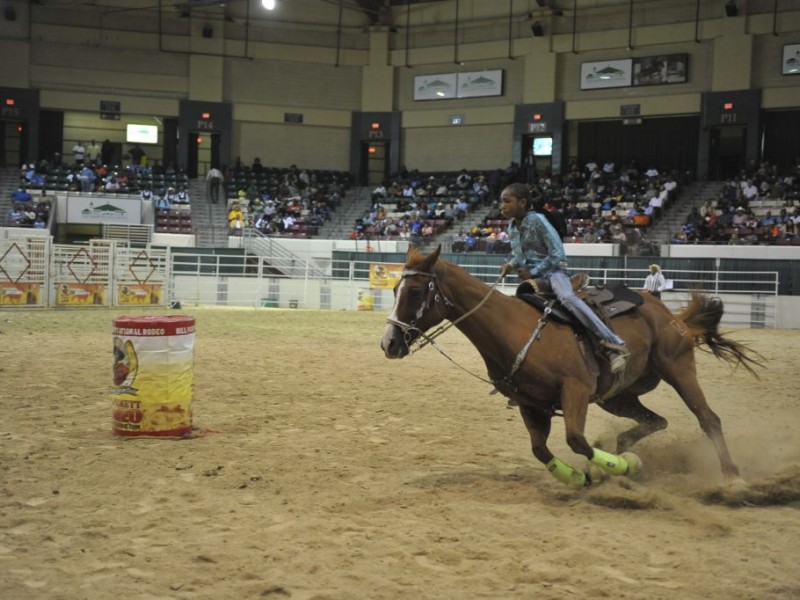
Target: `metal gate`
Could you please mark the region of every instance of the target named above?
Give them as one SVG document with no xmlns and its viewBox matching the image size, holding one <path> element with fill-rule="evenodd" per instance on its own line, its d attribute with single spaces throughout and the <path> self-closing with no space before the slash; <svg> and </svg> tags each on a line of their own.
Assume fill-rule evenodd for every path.
<svg viewBox="0 0 800 600">
<path fill-rule="evenodd" d="M 49 262 L 51 241 L 48 236 L 13 238 L 7 241 L 0 242 L 0 307 L 10 306 L 43 307 L 48 305 L 49 297 Z"/>
<path fill-rule="evenodd" d="M 114 247 L 114 242 L 100 244 L 93 241 L 89 246 L 53 245 L 53 275 L 54 297 L 51 306 L 62 307 L 93 306 L 110 306 L 111 260 L 111 253 Z"/>
<path fill-rule="evenodd" d="M 54 245 L 52 255 L 53 297 L 49 305 L 58 307 L 75 306 L 122 306 L 163 305 L 167 303 L 169 275 L 168 270 L 168 253 L 167 249 L 129 248 L 127 243 L 109 240 L 94 240 L 87 246 Z"/>
<path fill-rule="evenodd" d="M 165 305 L 170 294 L 169 287 L 168 251 L 164 249 L 117 247 L 114 253 L 113 278 L 113 297 L 115 306 Z"/>
</svg>

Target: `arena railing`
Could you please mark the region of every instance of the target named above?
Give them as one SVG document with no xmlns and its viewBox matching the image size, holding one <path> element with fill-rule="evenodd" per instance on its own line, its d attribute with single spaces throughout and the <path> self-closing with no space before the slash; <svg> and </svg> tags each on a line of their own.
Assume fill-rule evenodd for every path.
<svg viewBox="0 0 800 600">
<path fill-rule="evenodd" d="M 238 255 L 204 255 L 200 257 L 183 253 L 173 254 L 171 267 L 174 299 L 184 304 L 346 310 L 390 310 L 393 302 L 392 279 L 377 287 L 369 275 L 379 264 L 390 272 L 401 270 L 402 263 L 385 261 L 377 254 L 375 260 L 335 259 L 327 270 L 315 262 L 297 257 Z M 688 303 L 693 290 L 722 298 L 726 306 L 723 325 L 739 327 L 777 327 L 779 323 L 779 274 L 773 271 L 674 270 L 668 273 L 673 287 L 662 294 L 662 301 L 674 312 Z M 636 290 L 641 289 L 648 269 L 638 268 L 583 268 L 595 283 L 621 282 Z M 462 264 L 464 268 L 487 283 L 497 281 L 498 268 L 497 264 Z M 519 282 L 516 278 L 509 277 L 498 285 L 499 290 L 509 295 L 514 293 Z"/>
</svg>

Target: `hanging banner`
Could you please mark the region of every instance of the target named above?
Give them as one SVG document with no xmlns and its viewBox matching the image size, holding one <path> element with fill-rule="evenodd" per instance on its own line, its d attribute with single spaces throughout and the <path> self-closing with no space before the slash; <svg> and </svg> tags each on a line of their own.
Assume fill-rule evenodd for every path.
<svg viewBox="0 0 800 600">
<path fill-rule="evenodd" d="M 395 285 L 399 282 L 402 276 L 404 265 L 392 263 L 370 264 L 369 279 L 371 289 L 394 289 Z"/>
<path fill-rule="evenodd" d="M 120 286 L 117 290 L 117 304 L 122 306 L 154 304 L 159 304 L 163 296 L 161 284 L 127 284 Z"/>
<path fill-rule="evenodd" d="M 140 199 L 94 196 L 68 196 L 66 200 L 67 204 L 67 223 L 74 224 L 141 224 L 142 220 L 142 203 Z"/>
<path fill-rule="evenodd" d="M 93 306 L 106 304 L 106 294 L 107 288 L 105 284 L 82 284 L 64 283 L 58 286 L 56 297 L 56 302 L 58 306 Z"/>
<path fill-rule="evenodd" d="M 41 284 L 37 283 L 23 283 L 5 282 L 0 285 L 0 305 L 13 306 L 28 305 L 33 306 L 41 304 Z"/>
</svg>

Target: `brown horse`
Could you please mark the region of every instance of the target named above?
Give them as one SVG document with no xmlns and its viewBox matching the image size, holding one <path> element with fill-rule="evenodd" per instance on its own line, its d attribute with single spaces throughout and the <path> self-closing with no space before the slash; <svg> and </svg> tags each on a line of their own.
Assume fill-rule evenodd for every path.
<svg viewBox="0 0 800 600">
<path fill-rule="evenodd" d="M 517 298 L 494 290 L 456 265 L 439 258 L 441 246 L 427 256 L 411 248 L 401 279 L 395 289 L 395 303 L 380 344 L 387 358 L 401 358 L 409 354 L 412 345 L 429 342 L 442 328 L 430 334 L 426 332 L 446 319 L 456 326 L 480 352 L 491 380 L 500 392 L 516 401 L 531 439 L 533 455 L 559 480 L 579 490 L 607 475 L 633 475 L 641 466 L 641 460 L 627 450 L 639 440 L 667 426 L 667 420 L 641 404 L 639 396 L 654 389 L 662 379 L 674 388 L 696 417 L 702 429 L 714 443 L 725 478 L 737 480 L 739 472 L 730 455 L 722 431 L 720 418 L 710 409 L 697 378 L 694 350 L 696 345 L 705 344 L 715 356 L 752 371 L 751 364 L 761 364 L 749 356 L 747 348 L 723 336 L 717 329 L 724 310 L 721 301 L 695 292 L 688 307 L 676 316 L 659 300 L 645 293 L 643 306 L 613 319 L 614 330 L 625 339 L 632 354 L 621 380 L 615 380 L 607 365 L 584 352 L 573 327 L 547 319 L 543 312 Z M 583 435 L 589 404 L 595 401 L 610 414 L 633 419 L 638 425 L 618 435 L 616 455 L 592 447 Z M 592 464 L 584 473 L 568 465 L 553 455 L 546 445 L 552 418 L 562 412 L 568 445 L 575 453 L 585 456 Z"/>
</svg>

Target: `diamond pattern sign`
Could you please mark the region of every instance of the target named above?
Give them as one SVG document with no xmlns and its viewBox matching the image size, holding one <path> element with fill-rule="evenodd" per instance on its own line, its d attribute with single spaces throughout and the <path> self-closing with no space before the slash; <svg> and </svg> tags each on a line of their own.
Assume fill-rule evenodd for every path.
<svg viewBox="0 0 800 600">
<path fill-rule="evenodd" d="M 17 283 L 31 267 L 31 262 L 27 256 L 16 243 L 12 243 L 8 249 L 0 257 L 0 271 L 10 282 Z"/>
</svg>

